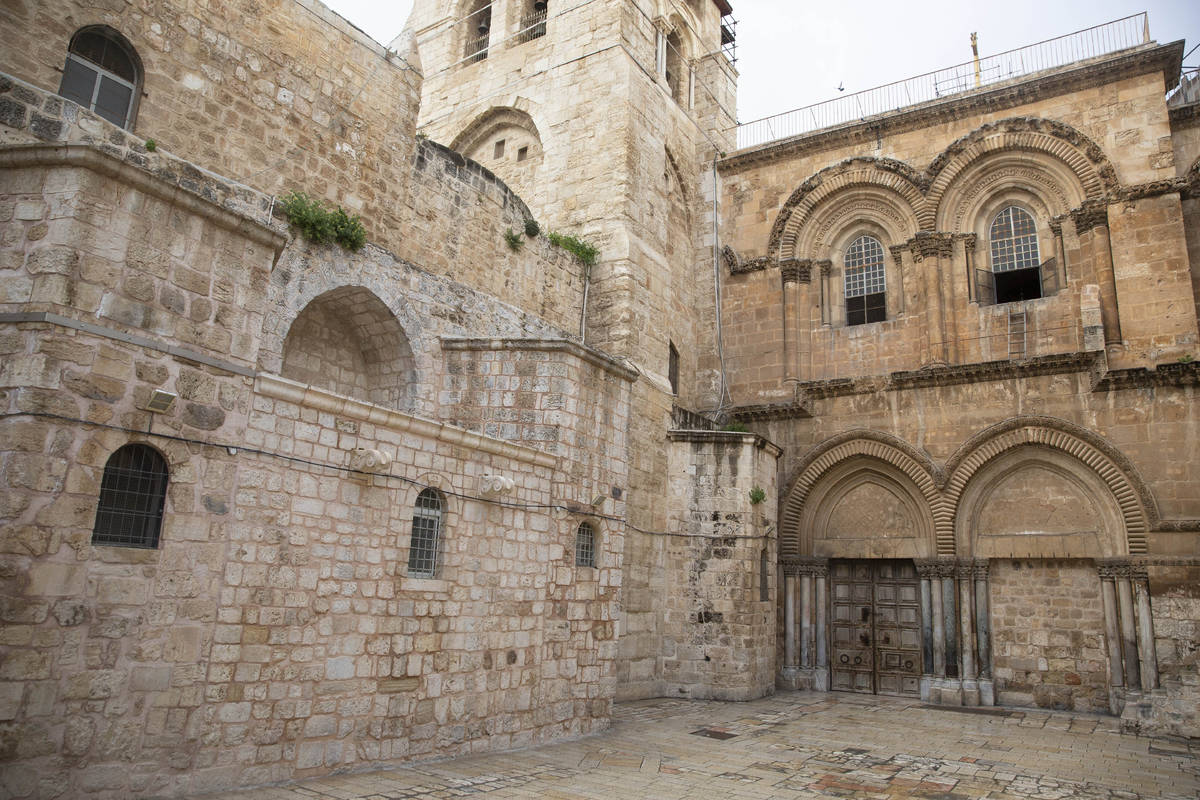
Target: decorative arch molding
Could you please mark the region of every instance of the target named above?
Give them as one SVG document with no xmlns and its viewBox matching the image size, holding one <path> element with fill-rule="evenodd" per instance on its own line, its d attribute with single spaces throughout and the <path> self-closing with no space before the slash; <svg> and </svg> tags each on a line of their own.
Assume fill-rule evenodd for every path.
<svg viewBox="0 0 1200 800">
<path fill-rule="evenodd" d="M 882 462 L 913 483 L 926 502 L 932 515 L 935 535 L 948 526 L 951 531 L 951 547 L 953 543 L 952 518 L 943 519 L 948 511 L 938 490 L 938 470 L 928 455 L 896 437 L 879 431 L 860 429 L 845 432 L 829 439 L 809 451 L 796 466 L 796 477 L 783 501 L 780 516 L 780 558 L 800 558 L 801 524 L 806 499 L 823 476 L 848 459 L 867 458 Z M 940 554 L 942 547 L 939 539 L 938 550 Z"/>
<path fill-rule="evenodd" d="M 991 153 L 1019 151 L 1041 153 L 1065 164 L 1076 177 L 1087 199 L 1098 199 L 1120 187 L 1114 168 L 1099 146 L 1072 126 L 1053 120 L 1038 118 L 1018 117 L 985 124 L 955 141 L 936 157 L 926 170 L 928 207 L 931 212 L 938 209 L 947 190 L 964 170 L 978 159 Z M 932 225 L 935 220 L 931 215 L 928 221 Z"/>
<path fill-rule="evenodd" d="M 828 198 L 850 187 L 861 186 L 878 187 L 901 199 L 898 205 L 906 206 L 910 215 L 920 220 L 925 203 L 923 178 L 917 171 L 902 161 L 886 158 L 854 157 L 821 170 L 806 180 L 789 196 L 773 226 L 768 243 L 768 254 L 777 257 L 788 250 L 794 250 L 798 235 L 815 208 Z"/>
<path fill-rule="evenodd" d="M 822 169 L 804 181 L 786 200 L 773 225 L 767 245 L 768 258 L 779 259 L 794 247 L 800 232 L 812 216 L 812 211 L 827 198 L 849 186 L 866 184 L 890 189 L 902 198 L 917 219 L 918 230 L 928 232 L 936 229 L 939 208 L 948 190 L 969 167 L 981 158 L 997 153 L 1040 153 L 1049 161 L 1060 163 L 1073 175 L 1084 198 L 1094 201 L 1119 192 L 1120 185 L 1115 168 L 1099 146 L 1076 128 L 1056 120 L 1028 117 L 1014 117 L 982 125 L 949 145 L 924 171 L 919 171 L 902 161 L 887 158 L 855 157 Z"/>
<path fill-rule="evenodd" d="M 1048 447 L 1068 454 L 1094 472 L 1108 488 L 1120 509 L 1129 555 L 1147 554 L 1147 534 L 1156 524 L 1158 517 L 1157 507 L 1149 490 L 1127 458 L 1101 437 L 1077 425 L 1058 418 L 1027 416 L 1010 419 L 984 430 L 963 444 L 947 462 L 945 498 L 953 518 L 957 515 L 964 491 L 973 477 L 990 461 L 1016 448 L 1031 446 Z"/>
<path fill-rule="evenodd" d="M 833 246 L 851 230 L 867 226 L 875 229 L 886 246 L 891 247 L 907 241 L 916 230 L 917 219 L 906 199 L 885 188 L 872 185 L 855 185 L 845 189 L 813 209 L 799 231 L 800 235 L 793 241 L 783 242 L 781 259 L 806 257 L 816 259 L 834 258 Z"/>
<path fill-rule="evenodd" d="M 519 105 L 528 105 L 516 97 L 512 105 L 492 107 L 475 117 L 451 142 L 450 149 L 467 156 L 488 140 L 497 129 L 515 127 L 524 130 L 534 138 L 540 151 L 542 147 L 542 141 L 538 127 L 532 116 Z"/>
</svg>

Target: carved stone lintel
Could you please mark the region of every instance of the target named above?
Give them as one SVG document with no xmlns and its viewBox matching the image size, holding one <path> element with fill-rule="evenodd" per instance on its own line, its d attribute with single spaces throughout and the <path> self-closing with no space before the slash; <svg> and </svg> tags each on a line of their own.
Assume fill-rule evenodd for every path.
<svg viewBox="0 0 1200 800">
<path fill-rule="evenodd" d="M 814 577 L 824 577 L 828 576 L 829 568 L 828 561 L 821 559 L 803 559 L 797 562 L 798 575 L 808 575 Z"/>
<path fill-rule="evenodd" d="M 925 232 L 919 232 L 907 243 L 915 261 L 920 262 L 927 258 L 939 257 L 944 258 L 951 257 L 953 250 L 953 238 L 950 234 Z"/>
<path fill-rule="evenodd" d="M 1070 215 L 1074 222 L 1077 235 L 1081 235 L 1097 227 L 1108 227 L 1108 210 L 1107 203 L 1102 200 L 1088 200 L 1078 208 L 1071 211 Z"/>
<path fill-rule="evenodd" d="M 809 282 L 811 278 L 812 264 L 813 262 L 809 259 L 787 259 L 780 262 L 780 266 L 781 276 L 783 283 Z"/>
<path fill-rule="evenodd" d="M 1108 560 L 1097 563 L 1098 574 L 1101 578 L 1110 580 L 1125 579 L 1138 581 L 1148 580 L 1148 572 L 1145 565 L 1123 560 Z"/>
<path fill-rule="evenodd" d="M 773 263 L 771 257 L 759 257 L 739 263 L 736 269 L 731 269 L 731 274 L 740 274 L 764 270 Z"/>
</svg>

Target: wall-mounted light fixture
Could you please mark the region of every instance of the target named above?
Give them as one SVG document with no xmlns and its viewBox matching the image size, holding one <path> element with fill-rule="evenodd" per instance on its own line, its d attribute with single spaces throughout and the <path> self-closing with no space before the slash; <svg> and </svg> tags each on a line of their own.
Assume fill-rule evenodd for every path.
<svg viewBox="0 0 1200 800">
<path fill-rule="evenodd" d="M 165 413 L 170 409 L 178 395 L 158 389 L 154 389 L 146 405 L 146 410 L 156 413 Z"/>
</svg>

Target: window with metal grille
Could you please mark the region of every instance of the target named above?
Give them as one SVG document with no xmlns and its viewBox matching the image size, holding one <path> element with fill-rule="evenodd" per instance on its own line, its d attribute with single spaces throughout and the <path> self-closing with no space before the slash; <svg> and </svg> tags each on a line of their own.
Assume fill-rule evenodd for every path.
<svg viewBox="0 0 1200 800">
<path fill-rule="evenodd" d="M 577 530 L 575 545 L 575 562 L 577 566 L 595 567 L 595 531 L 591 524 L 585 521 L 580 524 Z"/>
<path fill-rule="evenodd" d="M 531 5 L 530 10 L 521 17 L 519 35 L 519 41 L 523 43 L 544 36 L 546 32 L 546 21 L 548 13 L 548 0 L 536 0 Z"/>
<path fill-rule="evenodd" d="M 883 248 L 880 241 L 869 235 L 863 235 L 855 239 L 847 249 L 844 260 L 844 292 L 848 325 L 855 325 L 886 320 L 886 286 Z"/>
<path fill-rule="evenodd" d="M 151 447 L 139 444 L 130 444 L 117 449 L 108 460 L 104 470 L 92 539 L 92 544 L 121 546 L 152 549 L 158 547 L 168 476 L 167 464 L 161 455 Z"/>
<path fill-rule="evenodd" d="M 431 578 L 436 577 L 439 566 L 440 533 L 444 509 L 444 503 L 439 492 L 435 489 L 430 488 L 422 491 L 418 496 L 414 511 L 407 574 L 411 577 Z"/>
<path fill-rule="evenodd" d="M 472 11 L 462 20 L 465 30 L 464 59 L 467 63 L 474 63 L 487 58 L 490 35 L 492 5 L 490 0 L 477 0 Z"/>
<path fill-rule="evenodd" d="M 81 29 L 72 38 L 63 71 L 59 94 L 93 111 L 102 117 L 124 128 L 130 128 L 133 123 L 141 76 L 139 61 L 132 47 L 116 32 L 101 26 Z"/>
<path fill-rule="evenodd" d="M 1031 214 L 1018 206 L 1008 206 L 999 212 L 991 224 L 989 231 L 991 262 L 990 274 L 977 275 L 977 296 L 981 304 L 991 302 L 999 304 L 1040 298 L 1054 293 L 1057 280 L 1057 271 L 1053 259 L 1041 265 L 1036 224 Z"/>
</svg>

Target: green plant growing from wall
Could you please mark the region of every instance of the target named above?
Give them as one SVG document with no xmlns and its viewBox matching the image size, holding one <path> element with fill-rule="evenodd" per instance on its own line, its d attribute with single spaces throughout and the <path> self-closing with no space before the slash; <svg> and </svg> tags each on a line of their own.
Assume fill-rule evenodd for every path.
<svg viewBox="0 0 1200 800">
<path fill-rule="evenodd" d="M 156 141 L 152 137 L 145 140 L 144 146 L 147 152 L 155 152 L 157 147 Z"/>
<path fill-rule="evenodd" d="M 504 234 L 504 238 L 508 246 L 512 251 L 517 252 L 523 247 L 524 241 L 519 234 L 509 229 L 507 229 Z"/>
<path fill-rule="evenodd" d="M 745 424 L 738 422 L 734 422 L 725 425 L 721 430 L 727 432 L 748 433 L 749 431 Z"/>
<path fill-rule="evenodd" d="M 538 236 L 540 232 L 540 227 L 538 222 L 532 218 L 526 220 L 524 224 L 524 230 L 527 237 L 534 238 Z"/>
<path fill-rule="evenodd" d="M 570 235 L 551 232 L 546 235 L 551 244 L 562 248 L 573 254 L 584 264 L 588 266 L 594 265 L 598 256 L 598 250 L 594 245 Z"/>
<path fill-rule="evenodd" d="M 340 206 L 332 211 L 328 210 L 320 200 L 313 198 L 302 192 L 293 191 L 283 198 L 282 209 L 287 217 L 290 225 L 296 227 L 306 239 L 316 244 L 335 242 L 347 250 L 356 251 L 362 248 L 366 241 L 366 232 L 358 215 L 350 215 Z"/>
<path fill-rule="evenodd" d="M 749 498 L 752 505 L 758 505 L 765 501 L 766 497 L 765 491 L 757 485 L 751 489 L 749 493 Z"/>
</svg>

